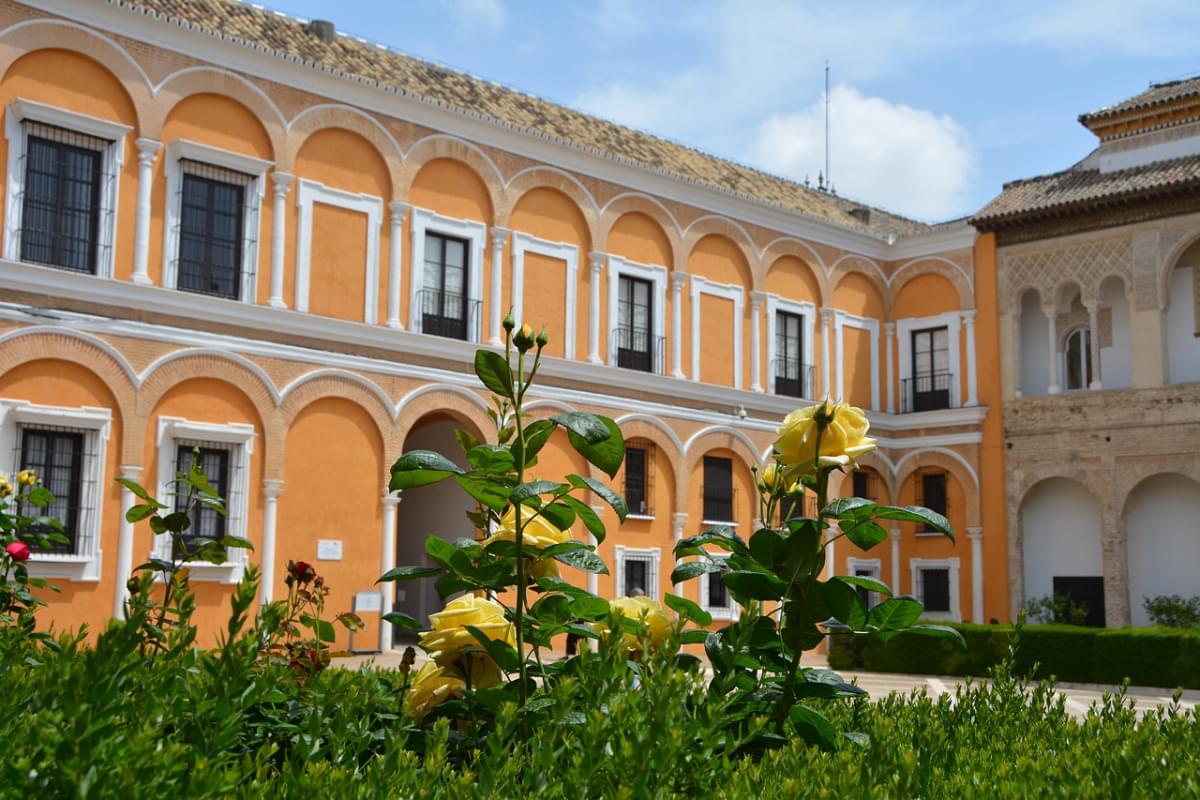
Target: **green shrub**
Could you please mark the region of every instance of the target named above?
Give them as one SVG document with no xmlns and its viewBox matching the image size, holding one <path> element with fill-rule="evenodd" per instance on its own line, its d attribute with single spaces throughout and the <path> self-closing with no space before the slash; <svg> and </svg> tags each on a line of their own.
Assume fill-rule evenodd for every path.
<svg viewBox="0 0 1200 800">
<path fill-rule="evenodd" d="M 1143 597 L 1144 607 L 1153 624 L 1169 627 L 1186 628 L 1200 627 L 1200 596 L 1185 598 L 1179 595 Z"/>
</svg>

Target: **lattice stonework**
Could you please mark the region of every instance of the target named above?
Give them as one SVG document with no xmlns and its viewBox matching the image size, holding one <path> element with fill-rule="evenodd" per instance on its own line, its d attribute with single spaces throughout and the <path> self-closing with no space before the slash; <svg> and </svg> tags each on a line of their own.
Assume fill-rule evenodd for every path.
<svg viewBox="0 0 1200 800">
<path fill-rule="evenodd" d="M 1055 288 L 1068 279 L 1078 282 L 1085 297 L 1098 297 L 1101 282 L 1108 276 L 1121 276 L 1127 287 L 1132 285 L 1133 254 L 1129 236 L 1092 240 L 1029 252 L 1002 254 L 1000 275 L 1001 297 L 1006 312 L 1019 304 L 1019 298 L 1013 296 L 1014 292 L 1032 287 L 1038 290 L 1043 302 L 1053 301 Z"/>
</svg>

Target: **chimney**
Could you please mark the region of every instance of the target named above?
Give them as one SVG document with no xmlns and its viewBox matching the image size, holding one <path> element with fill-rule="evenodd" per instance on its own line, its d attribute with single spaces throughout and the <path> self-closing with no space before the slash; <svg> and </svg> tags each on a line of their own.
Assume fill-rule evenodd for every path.
<svg viewBox="0 0 1200 800">
<path fill-rule="evenodd" d="M 870 209 L 865 207 L 855 207 L 850 209 L 848 213 L 865 225 L 870 225 Z"/>
<path fill-rule="evenodd" d="M 336 32 L 334 23 L 330 21 L 314 19 L 307 23 L 306 28 L 307 32 L 326 45 L 332 44 L 334 40 Z"/>
</svg>

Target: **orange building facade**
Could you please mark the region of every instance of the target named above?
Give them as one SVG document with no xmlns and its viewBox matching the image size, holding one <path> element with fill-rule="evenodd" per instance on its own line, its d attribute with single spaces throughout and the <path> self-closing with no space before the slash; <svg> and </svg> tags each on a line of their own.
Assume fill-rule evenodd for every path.
<svg viewBox="0 0 1200 800">
<path fill-rule="evenodd" d="M 634 512 L 622 525 L 605 507 L 609 536 L 599 549 L 612 573 L 589 578 L 601 595 L 671 592 L 672 543 L 712 522 L 732 523 L 746 536 L 757 522 L 752 467 L 768 459 L 776 426 L 789 410 L 828 395 L 867 409 L 881 447 L 837 488 L 885 501 L 943 508 L 958 534 L 957 544 L 901 524 L 870 554 L 837 541 L 832 566 L 840 574 L 871 574 L 925 600 L 929 617 L 981 621 L 1009 616 L 1001 392 L 994 241 L 963 222 L 927 226 L 775 178 L 337 34 L 329 28 L 226 2 L 0 2 L 0 103 L 5 119 L 4 251 L 0 274 L 0 457 L 41 470 L 71 533 L 71 546 L 35 555 L 29 567 L 58 586 L 45 617 L 57 626 L 100 625 L 122 609 L 130 567 L 168 546 L 122 515 L 134 498 L 113 479 L 131 476 L 164 497 L 182 453 L 197 447 L 231 505 L 228 519 L 196 521 L 248 538 L 256 549 L 223 565 L 193 569 L 200 623 L 212 633 L 247 562 L 261 565 L 263 601 L 281 596 L 288 559 L 311 560 L 333 588 L 331 609 L 357 608 L 368 624 L 354 648 L 390 649 L 394 638 L 379 613 L 391 606 L 420 617 L 440 607 L 431 588 L 374 584 L 391 565 L 420 562 L 426 536 L 471 537 L 466 498 L 448 486 L 387 494 L 388 466 L 405 450 L 426 448 L 454 455 L 456 426 L 486 440 L 495 434 L 470 366 L 475 348 L 496 346 L 504 313 L 548 329 L 548 355 L 529 407 L 536 416 L 586 409 L 618 420 L 632 454 L 614 483 Z M 588 468 L 565 444 L 545 450 L 538 468 L 547 478 Z M 677 589 L 724 617 L 735 612 L 719 587 L 695 581 Z"/>
</svg>

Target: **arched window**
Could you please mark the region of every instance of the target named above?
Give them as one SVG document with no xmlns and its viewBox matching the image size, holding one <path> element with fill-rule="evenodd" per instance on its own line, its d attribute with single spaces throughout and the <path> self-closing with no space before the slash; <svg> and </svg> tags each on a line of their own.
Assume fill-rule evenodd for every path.
<svg viewBox="0 0 1200 800">
<path fill-rule="evenodd" d="M 1091 362 L 1091 349 L 1090 332 L 1088 328 L 1079 328 L 1070 332 L 1067 337 L 1064 355 L 1065 362 L 1066 390 L 1085 390 L 1092 381 Z"/>
</svg>

